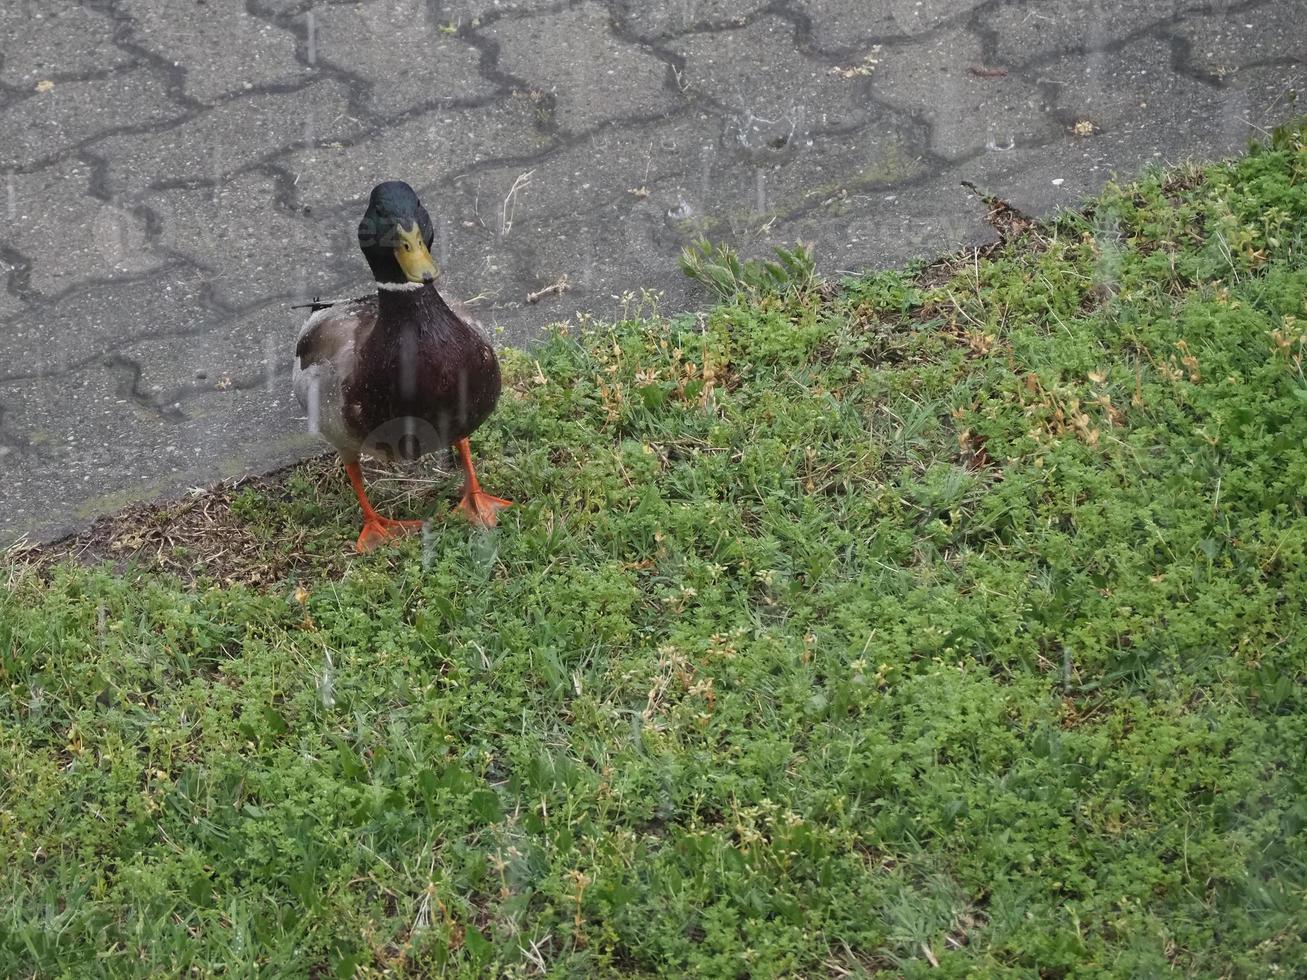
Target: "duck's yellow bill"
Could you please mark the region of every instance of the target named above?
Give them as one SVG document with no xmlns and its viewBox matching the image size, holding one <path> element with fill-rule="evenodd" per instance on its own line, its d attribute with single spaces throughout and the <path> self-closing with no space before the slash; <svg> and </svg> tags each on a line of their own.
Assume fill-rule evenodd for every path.
<svg viewBox="0 0 1307 980">
<path fill-rule="evenodd" d="M 410 229 L 398 228 L 397 233 L 398 243 L 395 249 L 395 257 L 406 277 L 413 282 L 432 282 L 439 276 L 439 271 L 433 260 L 425 243 L 418 224 L 414 223 Z"/>
</svg>

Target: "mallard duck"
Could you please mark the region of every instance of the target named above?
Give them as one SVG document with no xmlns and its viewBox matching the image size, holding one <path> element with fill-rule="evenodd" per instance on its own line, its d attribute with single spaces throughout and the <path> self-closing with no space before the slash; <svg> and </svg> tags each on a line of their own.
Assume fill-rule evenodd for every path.
<svg viewBox="0 0 1307 980">
<path fill-rule="evenodd" d="M 433 223 L 412 188 L 402 180 L 377 184 L 358 228 L 358 242 L 376 280 L 377 294 L 353 300 L 311 304 L 313 311 L 299 333 L 292 382 L 295 396 L 308 413 L 309 425 L 338 450 L 364 516 L 355 550 L 365 553 L 388 539 L 421 528 L 423 521 L 397 521 L 379 515 L 368 501 L 359 464 L 363 453 L 384 460 L 411 459 L 448 446 L 456 446 L 467 478 L 459 510 L 475 525 L 494 526 L 497 513 L 511 503 L 482 491 L 472 461 L 468 438 L 494 410 L 501 390 L 500 369 L 492 345 L 479 326 L 452 310 L 435 286 L 438 270 L 430 255 Z"/>
</svg>

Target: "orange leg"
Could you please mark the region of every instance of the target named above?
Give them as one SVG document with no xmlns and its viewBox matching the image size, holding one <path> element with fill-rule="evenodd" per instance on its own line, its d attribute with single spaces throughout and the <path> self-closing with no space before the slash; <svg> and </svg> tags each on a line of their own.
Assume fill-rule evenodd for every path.
<svg viewBox="0 0 1307 980">
<path fill-rule="evenodd" d="M 371 551 L 388 539 L 417 531 L 422 527 L 424 522 L 420 520 L 395 520 L 383 517 L 374 510 L 367 497 L 359 463 L 345 463 L 345 468 L 363 513 L 364 524 L 355 546 L 357 552 L 362 553 Z"/>
<path fill-rule="evenodd" d="M 512 505 L 510 501 L 482 492 L 472 461 L 468 439 L 464 438 L 457 441 L 457 446 L 466 475 L 466 482 L 463 496 L 458 507 L 472 524 L 485 527 L 491 527 L 497 524 L 497 512 Z"/>
</svg>

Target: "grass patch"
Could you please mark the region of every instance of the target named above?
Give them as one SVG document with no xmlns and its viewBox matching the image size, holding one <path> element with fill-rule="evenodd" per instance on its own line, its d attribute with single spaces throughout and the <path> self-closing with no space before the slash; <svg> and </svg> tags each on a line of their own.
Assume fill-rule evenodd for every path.
<svg viewBox="0 0 1307 980">
<path fill-rule="evenodd" d="M 1152 174 L 994 247 L 907 273 L 882 272 L 824 288 L 801 262 L 756 267 L 701 249 L 694 260 L 725 298 L 706 316 L 573 325 L 506 361 L 507 392 L 476 444 L 486 489 L 519 500 L 494 533 L 476 533 L 448 513 L 457 477 L 381 488 L 397 517 L 435 512 L 425 536 L 362 559 L 349 556 L 358 517 L 345 481 L 322 460 L 213 498 L 133 514 L 50 550 L 9 556 L 0 624 L 0 974 L 327 974 L 824 976 L 1300 975 L 1307 966 L 1307 518 L 1307 307 L 1307 151 L 1297 127 L 1235 163 Z"/>
</svg>

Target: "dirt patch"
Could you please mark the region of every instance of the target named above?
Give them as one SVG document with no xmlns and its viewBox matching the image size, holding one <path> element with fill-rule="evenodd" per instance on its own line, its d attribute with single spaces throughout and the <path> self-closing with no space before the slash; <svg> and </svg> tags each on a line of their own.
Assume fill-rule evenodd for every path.
<svg viewBox="0 0 1307 980">
<path fill-rule="evenodd" d="M 4 561 L 13 570 L 34 569 L 43 574 L 65 560 L 87 565 L 105 564 L 120 574 L 131 570 L 172 573 L 192 585 L 202 579 L 224 584 L 264 585 L 299 577 L 311 567 L 316 574 L 337 569 L 352 553 L 352 539 L 340 534 L 339 548 L 325 547 L 322 523 L 296 518 L 290 502 L 294 493 L 314 499 L 331 498 L 334 508 L 343 479 L 336 455 L 328 453 L 262 476 L 230 481 L 176 501 L 137 505 L 99 519 L 85 530 L 48 544 L 11 548 Z M 296 477 L 297 490 L 290 488 L 291 478 Z"/>
</svg>

